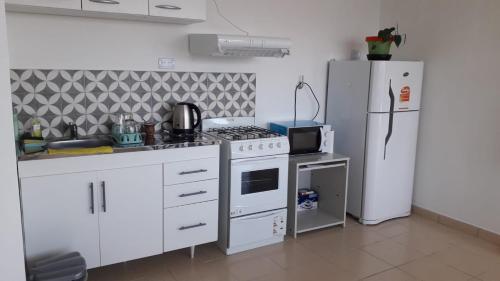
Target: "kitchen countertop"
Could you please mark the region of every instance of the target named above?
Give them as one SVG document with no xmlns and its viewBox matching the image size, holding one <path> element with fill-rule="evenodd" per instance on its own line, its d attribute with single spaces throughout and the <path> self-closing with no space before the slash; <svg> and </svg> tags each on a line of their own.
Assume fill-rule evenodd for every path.
<svg viewBox="0 0 500 281">
<path fill-rule="evenodd" d="M 157 136 L 157 142 L 153 145 L 146 145 L 134 147 L 113 147 L 113 153 L 97 154 L 66 155 L 49 155 L 47 151 L 29 154 L 23 154 L 18 157 L 18 161 L 42 160 L 51 159 L 81 157 L 97 155 L 118 154 L 133 152 L 157 151 L 162 150 L 181 148 L 198 147 L 203 146 L 216 145 L 220 145 L 220 140 L 205 134 L 203 134 L 203 139 L 196 140 L 192 142 L 188 141 L 172 143 L 166 143 L 162 141 L 160 136 Z"/>
</svg>

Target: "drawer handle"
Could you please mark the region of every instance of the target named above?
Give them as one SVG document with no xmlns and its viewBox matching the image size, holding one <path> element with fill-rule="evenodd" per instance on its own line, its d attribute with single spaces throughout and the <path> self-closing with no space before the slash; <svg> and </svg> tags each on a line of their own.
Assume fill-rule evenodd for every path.
<svg viewBox="0 0 500 281">
<path fill-rule="evenodd" d="M 110 4 L 114 5 L 119 4 L 121 3 L 119 1 L 111 0 L 88 0 L 91 2 L 102 4 Z"/>
<path fill-rule="evenodd" d="M 181 198 L 193 196 L 205 194 L 208 192 L 206 191 L 200 191 L 192 193 L 181 194 L 177 197 L 181 197 Z"/>
<path fill-rule="evenodd" d="M 184 226 L 179 228 L 180 231 L 196 228 L 205 226 L 208 224 L 204 223 L 199 223 L 199 224 L 188 226 Z"/>
<path fill-rule="evenodd" d="M 204 169 L 199 169 L 201 170 L 188 171 L 180 172 L 179 175 L 186 175 L 195 174 L 208 172 L 208 170 Z"/>
<path fill-rule="evenodd" d="M 181 10 L 182 8 L 178 6 L 166 4 L 162 4 L 164 5 L 156 5 L 155 7 L 160 9 L 175 10 Z"/>
</svg>

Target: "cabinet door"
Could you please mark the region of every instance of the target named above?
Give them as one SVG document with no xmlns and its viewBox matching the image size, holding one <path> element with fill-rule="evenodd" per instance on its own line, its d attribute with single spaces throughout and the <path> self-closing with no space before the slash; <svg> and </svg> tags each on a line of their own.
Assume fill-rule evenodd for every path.
<svg viewBox="0 0 500 281">
<path fill-rule="evenodd" d="M 91 268 L 100 266 L 99 243 L 99 231 L 97 201 L 97 186 L 94 185 L 95 173 L 79 173 L 74 174 L 27 178 L 21 180 L 21 190 L 26 253 L 29 261 L 54 255 L 76 251 L 80 252 L 86 260 L 88 267 Z"/>
<path fill-rule="evenodd" d="M 125 14 L 148 15 L 148 0 L 82 0 L 82 9 L 85 11 L 103 12 Z"/>
<path fill-rule="evenodd" d="M 101 262 L 103 266 L 154 255 L 162 253 L 163 201 L 162 172 L 162 165 L 136 167 L 98 172 L 99 186 L 99 211 Z"/>
<path fill-rule="evenodd" d="M 81 0 L 6 0 L 6 3 L 9 4 L 21 5 L 30 6 L 44 7 L 53 8 L 68 9 L 72 9 L 81 10 Z"/>
<path fill-rule="evenodd" d="M 202 21 L 206 20 L 207 14 L 207 5 L 206 0 L 149 0 L 149 13 L 151 16 L 168 17 L 172 18 L 185 19 L 193 21 Z"/>
</svg>

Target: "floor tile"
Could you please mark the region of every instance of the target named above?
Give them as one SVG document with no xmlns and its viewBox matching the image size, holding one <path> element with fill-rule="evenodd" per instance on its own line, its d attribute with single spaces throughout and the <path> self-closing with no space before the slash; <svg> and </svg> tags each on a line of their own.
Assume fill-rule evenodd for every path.
<svg viewBox="0 0 500 281">
<path fill-rule="evenodd" d="M 329 262 L 345 270 L 349 271 L 353 273 L 359 278 L 364 278 L 377 273 L 384 271 L 393 267 L 389 264 L 363 251 L 359 250 L 353 250 L 351 251 L 334 253 L 327 258 Z"/>
<path fill-rule="evenodd" d="M 480 280 L 485 281 L 496 281 L 500 280 L 500 265 L 497 266 L 493 268 L 491 268 L 484 273 L 476 277 Z"/>
<path fill-rule="evenodd" d="M 416 279 L 410 275 L 398 269 L 391 269 L 374 275 L 364 279 L 361 280 L 366 281 L 415 281 L 418 279 Z"/>
<path fill-rule="evenodd" d="M 442 252 L 437 253 L 435 256 L 437 258 L 442 262 L 459 270 L 468 274 L 475 276 L 482 274 L 486 272 L 490 269 L 495 267 L 495 261 L 490 259 L 486 257 L 468 250 L 457 247 L 453 247 Z M 500 263 L 497 264 L 500 266 Z"/>
<path fill-rule="evenodd" d="M 275 263 L 270 259 L 265 257 L 264 258 L 260 257 L 262 258 L 257 258 L 241 261 L 237 263 L 228 265 L 230 273 L 235 276 L 238 280 L 245 281 L 253 280 L 270 274 L 282 270 L 279 265 Z"/>
<path fill-rule="evenodd" d="M 376 257 L 385 261 L 390 264 L 394 266 L 398 266 L 407 263 L 416 259 L 424 256 L 425 254 L 408 245 L 400 244 L 395 242 L 389 241 L 384 241 L 377 243 L 364 247 L 363 246 L 363 250 Z"/>
<path fill-rule="evenodd" d="M 452 267 L 442 263 L 440 260 L 433 256 L 429 257 L 425 257 L 404 265 L 399 268 L 407 273 L 420 280 L 427 281 L 443 281 L 447 280 L 454 281 L 463 281 L 471 279 L 473 276 L 468 275 Z"/>
</svg>

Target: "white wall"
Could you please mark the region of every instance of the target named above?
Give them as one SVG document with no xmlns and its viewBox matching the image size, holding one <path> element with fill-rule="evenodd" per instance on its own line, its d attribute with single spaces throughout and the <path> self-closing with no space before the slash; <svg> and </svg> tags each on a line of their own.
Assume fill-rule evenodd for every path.
<svg viewBox="0 0 500 281">
<path fill-rule="evenodd" d="M 5 20 L 4 1 L 0 0 L 0 109 L 0 126 L 3 132 L 0 136 L 0 153 L 1 157 L 0 168 L 0 177 L 1 181 L 0 190 L 0 280 L 16 281 L 25 280 L 24 261 L 24 255 L 21 222 L 19 194 L 17 175 L 17 170 L 13 129 L 12 112 L 10 90 L 9 69 L 8 71 L 9 61 L 7 47 L 7 42 Z"/>
<path fill-rule="evenodd" d="M 419 206 L 486 229 L 500 234 L 500 83 L 498 67 L 500 63 L 500 54 L 498 50 L 500 43 L 500 1 L 496 0 L 469 1 L 465 0 L 382 0 L 381 13 L 381 26 L 387 26 L 399 23 L 400 29 L 408 34 L 408 43 L 402 49 L 395 51 L 396 57 L 404 59 L 423 59 L 426 64 L 417 166 L 415 184 L 415 194 L 414 203 Z"/>
<path fill-rule="evenodd" d="M 257 72 L 257 117 L 260 124 L 272 120 L 293 119 L 293 90 L 300 74 L 315 88 L 324 109 L 324 101 L 327 72 L 327 61 L 332 58 L 349 58 L 352 48 L 366 49 L 362 38 L 377 31 L 379 24 L 379 1 L 349 0 L 218 0 L 221 10 L 236 23 L 254 35 L 261 35 L 290 37 L 293 41 L 292 56 L 282 59 L 259 58 L 255 59 L 237 59 L 193 57 L 188 54 L 187 33 L 238 33 L 217 15 L 213 4 L 208 0 L 208 22 L 186 26 L 151 23 L 20 14 L 9 13 L 7 18 L 11 53 L 11 67 L 16 68 L 118 69 L 156 70 L 158 57 L 173 57 L 177 59 L 177 71 L 240 72 Z M 312 118 L 316 109 L 315 101 L 310 96 L 306 95 L 299 99 L 299 117 Z M 323 120 L 323 109 L 318 120 Z"/>
</svg>

